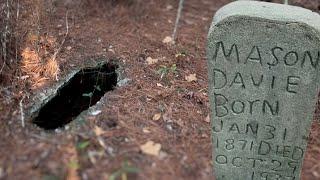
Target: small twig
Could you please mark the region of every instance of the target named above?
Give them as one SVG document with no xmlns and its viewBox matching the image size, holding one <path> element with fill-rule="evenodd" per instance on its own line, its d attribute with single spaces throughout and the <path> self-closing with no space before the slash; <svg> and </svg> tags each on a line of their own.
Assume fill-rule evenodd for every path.
<svg viewBox="0 0 320 180">
<path fill-rule="evenodd" d="M 65 42 L 69 32 L 68 17 L 68 11 L 66 14 L 66 20 L 65 18 L 66 24 L 66 31 L 65 36 L 61 43 L 59 47 L 55 52 L 52 57 L 52 60 L 56 60 L 56 58 L 58 54 L 61 50 Z"/>
<path fill-rule="evenodd" d="M 35 15 L 37 19 L 36 18 L 37 23 L 36 21 L 37 25 L 37 47 L 36 45 L 37 54 L 40 54 L 40 35 L 41 29 L 40 24 L 41 23 L 40 20 L 41 13 L 40 15 L 41 9 L 40 10 L 41 6 L 40 8 L 41 5 L 39 0 L 36 3 L 36 13 Z"/>
<path fill-rule="evenodd" d="M 25 117 L 23 109 L 23 103 L 22 103 L 25 97 L 26 96 L 23 96 L 19 103 L 20 108 L 21 122 L 23 129 L 25 126 Z"/>
<path fill-rule="evenodd" d="M 17 5 L 16 20 L 16 24 L 18 24 L 20 12 L 20 0 L 17 1 Z M 15 41 L 15 57 L 17 63 L 18 61 L 18 38 L 16 38 Z"/>
<path fill-rule="evenodd" d="M 6 63 L 4 59 L 4 61 L 3 64 L 0 70 L 0 74 L 1 74 Z"/>
<path fill-rule="evenodd" d="M 66 32 L 64 38 L 61 43 L 59 47 L 55 52 L 52 57 L 52 60 L 55 61 L 59 52 L 60 52 L 64 44 L 69 33 L 68 17 L 68 11 L 67 11 L 65 20 L 66 26 Z M 56 81 L 58 81 L 58 74 L 56 74 Z"/>
<path fill-rule="evenodd" d="M 177 15 L 174 28 L 173 35 L 172 33 L 172 38 L 173 42 L 175 42 L 176 36 L 176 34 L 178 26 L 180 19 L 183 6 L 184 0 L 180 0 L 179 3 L 178 12 L 177 10 Z"/>
<path fill-rule="evenodd" d="M 48 137 L 38 135 L 36 134 L 30 134 L 30 136 L 38 139 L 42 141 L 46 141 L 51 143 L 59 145 L 60 144 L 62 143 L 60 142 L 52 139 L 46 138 Z"/>
<path fill-rule="evenodd" d="M 17 21 L 19 19 L 20 11 L 20 0 L 18 0 L 17 3 L 17 11 L 16 15 Z"/>
</svg>

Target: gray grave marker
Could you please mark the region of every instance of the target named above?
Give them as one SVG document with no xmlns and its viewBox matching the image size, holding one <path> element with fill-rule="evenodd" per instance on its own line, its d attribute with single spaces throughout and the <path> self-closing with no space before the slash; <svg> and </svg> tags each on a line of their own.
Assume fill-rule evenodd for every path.
<svg viewBox="0 0 320 180">
<path fill-rule="evenodd" d="M 207 53 L 208 59 L 210 97 L 212 114 L 211 119 L 212 128 L 213 156 L 215 175 L 218 180 L 300 180 L 300 173 L 316 103 L 319 82 L 320 56 L 320 16 L 308 10 L 297 7 L 263 2 L 247 1 L 238 1 L 229 4 L 218 11 L 215 16 L 209 32 Z"/>
</svg>

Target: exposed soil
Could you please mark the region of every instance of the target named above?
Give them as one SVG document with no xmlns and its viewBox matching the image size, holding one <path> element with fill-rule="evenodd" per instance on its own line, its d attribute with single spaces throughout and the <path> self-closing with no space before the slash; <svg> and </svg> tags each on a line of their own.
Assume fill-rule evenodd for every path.
<svg viewBox="0 0 320 180">
<path fill-rule="evenodd" d="M 23 60 L 17 61 L 19 70 L 13 70 L 8 68 L 1 74 L 0 109 L 0 179 L 106 179 L 122 168 L 127 161 L 130 166 L 140 169 L 139 173 L 130 173 L 128 179 L 213 179 L 211 155 L 210 126 L 207 117 L 209 113 L 207 69 L 205 49 L 208 30 L 215 12 L 230 0 L 185 0 L 182 17 L 178 31 L 176 45 L 168 45 L 161 41 L 167 36 L 171 36 L 176 15 L 178 0 L 116 0 L 112 1 L 96 0 L 53 0 L 41 5 L 43 13 L 37 26 L 32 11 L 36 10 L 34 0 L 26 0 L 20 3 L 21 16 L 17 30 L 19 37 L 19 52 L 26 52 L 19 59 L 34 57 L 25 55 L 35 46 L 32 36 L 36 30 L 41 37 L 40 44 L 42 56 L 46 57 L 54 53 L 65 39 L 55 61 L 61 69 L 50 74 L 50 68 L 55 70 L 55 64 L 44 64 L 45 70 L 39 70 L 36 75 L 27 70 L 30 66 L 23 65 Z M 123 68 L 123 74 L 130 80 L 127 84 L 105 94 L 95 108 L 95 113 L 88 113 L 61 129 L 48 131 L 40 128 L 27 119 L 23 128 L 21 121 L 21 111 L 27 113 L 36 102 L 35 97 L 57 83 L 56 78 L 60 81 L 74 70 L 96 61 L 98 59 L 117 59 L 117 63 Z M 302 180 L 320 179 L 320 123 L 315 119 L 312 127 L 311 136 L 303 167 Z M 161 144 L 160 156 L 151 156 L 141 152 L 140 146 L 149 141 Z M 291 2 L 319 12 L 320 0 L 297 0 Z M 191 74 L 196 74 L 196 81 L 189 82 L 184 78 Z M 146 63 L 148 56 L 159 61 L 153 64 Z M 68 21 L 68 33 L 66 33 L 66 17 Z M 318 119 L 319 114 L 317 111 L 314 118 Z M 160 113 L 160 118 L 153 117 Z"/>
</svg>

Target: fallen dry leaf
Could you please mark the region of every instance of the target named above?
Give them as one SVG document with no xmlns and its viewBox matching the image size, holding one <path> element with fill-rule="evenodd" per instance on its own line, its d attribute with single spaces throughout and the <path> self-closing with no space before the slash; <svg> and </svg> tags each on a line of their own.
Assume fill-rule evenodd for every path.
<svg viewBox="0 0 320 180">
<path fill-rule="evenodd" d="M 190 82 L 197 81 L 197 79 L 196 74 L 190 74 L 187 76 L 185 76 L 186 81 Z"/>
<path fill-rule="evenodd" d="M 102 148 L 103 147 L 106 151 L 107 147 L 105 143 L 104 142 L 104 141 L 101 136 L 98 136 L 97 139 L 98 141 Z"/>
<path fill-rule="evenodd" d="M 165 113 L 162 115 L 164 116 L 162 116 L 164 121 L 167 122 L 171 122 L 172 120 L 172 105 L 170 105 L 167 109 Z"/>
<path fill-rule="evenodd" d="M 140 146 L 140 148 L 143 153 L 148 155 L 159 156 L 159 155 L 161 148 L 161 144 L 153 142 L 154 141 L 149 141 L 144 144 Z"/>
<path fill-rule="evenodd" d="M 202 134 L 201 137 L 203 138 L 207 138 L 210 137 L 206 134 Z"/>
<path fill-rule="evenodd" d="M 174 44 L 174 42 L 172 38 L 173 37 L 167 36 L 162 40 L 164 41 L 161 41 L 165 44 Z"/>
<path fill-rule="evenodd" d="M 158 61 L 158 59 L 154 59 L 150 57 L 147 57 L 146 60 L 147 64 L 150 65 L 156 64 Z"/>
<path fill-rule="evenodd" d="M 152 120 L 157 121 L 161 118 L 161 113 L 158 113 L 154 115 L 152 119 Z"/>
<path fill-rule="evenodd" d="M 96 135 L 96 136 L 100 136 L 106 132 L 101 128 L 97 126 L 95 126 L 94 131 Z"/>
<path fill-rule="evenodd" d="M 210 123 L 210 116 L 209 113 L 205 119 L 205 122 Z"/>
<path fill-rule="evenodd" d="M 156 83 L 158 87 L 162 87 L 164 86 L 160 83 Z"/>
<path fill-rule="evenodd" d="M 166 10 L 172 10 L 173 8 L 173 6 L 171 5 L 167 5 L 166 8 Z"/>
<path fill-rule="evenodd" d="M 108 51 L 114 54 L 115 54 L 115 51 L 112 49 L 108 49 Z"/>
<path fill-rule="evenodd" d="M 147 134 L 152 132 L 147 128 L 143 128 L 143 132 Z"/>
<path fill-rule="evenodd" d="M 104 154 L 105 153 L 102 149 L 102 151 L 88 151 L 88 157 L 92 164 L 96 164 L 97 160 L 97 158 L 101 158 Z"/>
</svg>

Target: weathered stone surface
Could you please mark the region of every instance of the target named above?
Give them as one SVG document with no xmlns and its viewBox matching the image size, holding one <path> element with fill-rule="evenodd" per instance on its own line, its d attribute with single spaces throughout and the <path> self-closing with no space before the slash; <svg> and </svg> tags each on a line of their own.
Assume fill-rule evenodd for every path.
<svg viewBox="0 0 320 180">
<path fill-rule="evenodd" d="M 212 114 L 211 119 L 212 128 L 213 156 L 215 175 L 218 180 L 296 180 L 300 179 L 300 173 L 316 103 L 319 84 L 320 50 L 320 16 L 308 10 L 301 8 L 263 2 L 247 1 L 238 1 L 229 4 L 218 11 L 209 32 L 207 49 L 209 76 L 209 90 Z"/>
</svg>

